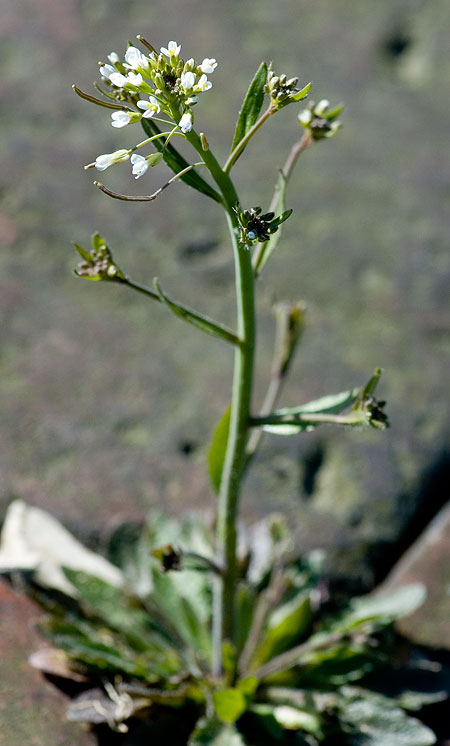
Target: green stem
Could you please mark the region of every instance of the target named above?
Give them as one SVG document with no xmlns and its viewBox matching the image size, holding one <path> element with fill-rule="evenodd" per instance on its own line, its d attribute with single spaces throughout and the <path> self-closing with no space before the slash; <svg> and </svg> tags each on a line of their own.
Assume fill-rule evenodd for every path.
<svg viewBox="0 0 450 746">
<path fill-rule="evenodd" d="M 287 185 L 291 176 L 300 154 L 313 144 L 313 139 L 309 133 L 305 133 L 299 141 L 292 146 L 291 150 L 281 170 L 283 176 Z M 256 277 L 259 273 L 259 269 L 266 251 L 268 242 L 267 241 L 258 243 L 253 253 L 253 265 Z M 274 194 L 268 211 L 276 211 L 278 200 L 278 190 L 276 187 Z"/>
<path fill-rule="evenodd" d="M 185 137 L 201 155 L 212 176 L 222 193 L 234 255 L 237 316 L 237 328 L 240 344 L 235 350 L 229 436 L 222 474 L 217 507 L 216 538 L 217 564 L 224 569 L 222 576 L 215 579 L 213 613 L 213 673 L 219 677 L 222 671 L 222 645 L 225 640 L 234 641 L 234 618 L 237 571 L 236 551 L 237 547 L 237 527 L 238 505 L 248 437 L 253 377 L 255 337 L 254 281 L 250 251 L 240 240 L 240 233 L 235 208 L 239 198 L 228 174 L 221 168 L 211 150 L 204 151 L 201 138 L 192 130 Z"/>
<path fill-rule="evenodd" d="M 271 104 L 266 111 L 261 116 L 250 129 L 247 133 L 240 141 L 229 156 L 222 170 L 227 174 L 229 173 L 232 167 L 242 153 L 249 141 L 262 125 L 275 111 Z"/>
</svg>

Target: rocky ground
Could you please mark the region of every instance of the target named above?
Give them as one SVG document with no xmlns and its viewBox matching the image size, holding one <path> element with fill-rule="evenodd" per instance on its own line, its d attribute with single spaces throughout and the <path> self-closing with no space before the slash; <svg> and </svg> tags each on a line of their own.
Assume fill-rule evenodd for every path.
<svg viewBox="0 0 450 746">
<path fill-rule="evenodd" d="M 3 166 L 0 175 L 0 514 L 15 495 L 48 509 L 90 544 L 98 544 L 120 520 L 142 518 L 149 506 L 163 506 L 171 512 L 210 504 L 211 496 L 204 466 L 211 430 L 229 400 L 230 350 L 121 289 L 78 281 L 69 271 L 77 263 L 69 241 L 87 245 L 90 233 L 98 229 L 108 240 L 120 265 L 139 281 L 148 282 L 157 274 L 166 290 L 233 325 L 231 260 L 221 215 L 179 184 L 150 206 L 118 204 L 95 190 L 82 166 L 98 155 L 136 142 L 129 131 L 111 129 L 108 112 L 81 102 L 69 89 L 73 81 L 88 90 L 96 75 L 96 62 L 141 33 L 159 47 L 175 36 L 187 56 L 218 58 L 213 87 L 199 106 L 197 121 L 220 156 L 225 157 L 237 111 L 248 81 L 262 58 L 273 60 L 275 69 L 314 83 L 314 97 L 346 102 L 345 126 L 337 138 L 305 153 L 287 200 L 295 212 L 286 228 L 284 245 L 261 279 L 258 396 L 262 395 L 269 371 L 273 326 L 270 308 L 272 298 L 303 299 L 308 305 L 308 327 L 282 401 L 287 406 L 364 383 L 377 364 L 385 369 L 379 396 L 387 399 L 392 426 L 386 433 L 324 430 L 293 439 L 267 438 L 246 484 L 243 511 L 248 520 L 270 509 L 286 511 L 297 528 L 299 550 L 325 547 L 337 582 L 359 589 L 411 577 L 424 579 L 430 589 L 429 604 L 404 630 L 425 644 L 449 646 L 448 508 L 450 465 L 448 411 L 449 330 L 448 177 L 444 167 L 448 144 L 450 63 L 446 48 L 450 11 L 447 1 L 399 0 L 396 4 L 323 0 L 275 3 L 264 0 L 212 4 L 199 0 L 156 2 L 108 0 L 4 0 L 0 17 L 2 77 L 0 85 Z M 8 688 L 0 713 L 10 744 L 40 744 L 73 742 L 79 731 L 64 723 L 56 736 L 53 729 L 64 707 L 56 695 L 25 668 L 26 655 L 34 646 L 31 606 L 2 587 L 2 685 Z M 288 108 L 251 145 L 235 172 L 243 204 L 267 204 L 287 144 L 297 136 L 295 114 Z M 125 167 L 106 172 L 104 182 L 117 191 L 153 190 L 168 176 L 163 168 L 135 184 Z"/>
</svg>

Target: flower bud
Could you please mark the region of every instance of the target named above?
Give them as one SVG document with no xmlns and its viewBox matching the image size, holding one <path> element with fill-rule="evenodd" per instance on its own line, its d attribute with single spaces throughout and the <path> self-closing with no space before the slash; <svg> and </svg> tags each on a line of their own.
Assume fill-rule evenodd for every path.
<svg viewBox="0 0 450 746">
<path fill-rule="evenodd" d="M 161 73 L 157 72 L 154 76 L 154 81 L 155 83 L 161 91 L 165 91 L 166 85 L 164 79 Z"/>
</svg>

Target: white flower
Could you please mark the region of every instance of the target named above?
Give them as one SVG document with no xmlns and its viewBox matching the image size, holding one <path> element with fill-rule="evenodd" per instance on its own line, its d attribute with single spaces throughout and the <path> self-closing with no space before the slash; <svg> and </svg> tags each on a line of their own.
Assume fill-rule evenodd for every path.
<svg viewBox="0 0 450 746">
<path fill-rule="evenodd" d="M 201 62 L 200 68 L 203 73 L 210 74 L 214 71 L 218 64 L 215 58 L 205 58 L 202 63 Z"/>
<path fill-rule="evenodd" d="M 112 84 L 118 87 L 123 87 L 129 84 L 138 87 L 143 84 L 143 80 L 142 75 L 131 72 L 126 76 L 118 72 L 115 72 L 109 76 L 109 79 Z"/>
<path fill-rule="evenodd" d="M 306 126 L 311 122 L 312 118 L 312 113 L 310 109 L 306 109 L 302 111 L 298 114 L 298 117 L 299 121 L 302 125 Z"/>
<path fill-rule="evenodd" d="M 181 75 L 181 85 L 185 90 L 189 90 L 192 89 L 195 83 L 195 76 L 193 72 L 183 72 Z"/>
<path fill-rule="evenodd" d="M 96 158 L 95 165 L 96 168 L 101 171 L 105 170 L 112 165 L 124 161 L 128 160 L 130 156 L 129 151 L 125 149 L 121 149 L 111 153 L 100 155 Z"/>
<path fill-rule="evenodd" d="M 176 41 L 168 41 L 168 48 L 162 47 L 160 48 L 161 53 L 168 57 L 178 57 L 180 53 L 181 49 L 181 45 L 178 45 Z"/>
<path fill-rule="evenodd" d="M 190 132 L 192 128 L 192 114 L 189 112 L 185 112 L 187 113 L 184 113 L 179 122 L 179 126 L 180 130 L 184 133 Z"/>
<path fill-rule="evenodd" d="M 118 54 L 114 52 L 112 52 L 108 55 L 108 59 L 111 63 L 113 65 L 118 62 L 119 62 L 119 58 L 120 59 Z"/>
<path fill-rule="evenodd" d="M 329 102 L 327 99 L 323 99 L 315 106 L 314 111 L 315 115 L 320 117 L 321 116 L 325 113 L 329 106 Z"/>
<path fill-rule="evenodd" d="M 123 74 L 116 71 L 115 72 L 109 75 L 109 79 L 112 84 L 118 87 L 122 87 L 126 85 L 127 81 L 127 77 L 123 75 Z"/>
<path fill-rule="evenodd" d="M 111 114 L 112 122 L 112 126 L 116 128 L 121 128 L 126 126 L 131 122 L 130 113 L 132 112 L 122 111 L 116 111 Z"/>
<path fill-rule="evenodd" d="M 124 65 L 127 69 L 137 70 L 139 68 L 148 69 L 149 65 L 149 62 L 146 56 L 138 49 L 136 47 L 130 46 L 127 50 L 125 54 L 125 59 L 126 61 Z"/>
<path fill-rule="evenodd" d="M 142 156 L 134 153 L 131 157 L 132 169 L 132 173 L 136 179 L 140 178 L 148 169 L 149 165 L 146 158 Z"/>
<path fill-rule="evenodd" d="M 142 100 L 142 99 L 137 102 L 137 106 L 144 111 L 143 118 L 151 118 L 156 114 L 160 112 L 160 106 L 156 98 L 152 96 L 149 96 L 149 101 Z"/>
<path fill-rule="evenodd" d="M 110 79 L 112 75 L 117 73 L 116 69 L 111 65 L 104 65 L 99 68 L 100 75 L 106 79 Z"/>
<path fill-rule="evenodd" d="M 134 86 L 139 87 L 143 82 L 143 78 L 141 74 L 140 73 L 136 74 L 137 73 L 130 72 L 126 77 L 126 82 Z"/>
<path fill-rule="evenodd" d="M 211 82 L 207 80 L 207 75 L 203 74 L 197 83 L 194 88 L 195 91 L 207 91 L 212 87 L 212 83 Z"/>
</svg>

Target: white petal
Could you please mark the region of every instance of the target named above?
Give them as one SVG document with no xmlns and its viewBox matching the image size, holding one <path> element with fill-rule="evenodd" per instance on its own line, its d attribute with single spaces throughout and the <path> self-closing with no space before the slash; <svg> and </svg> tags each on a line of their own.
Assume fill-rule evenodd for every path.
<svg viewBox="0 0 450 746">
<path fill-rule="evenodd" d="M 312 118 L 312 114 L 311 110 L 307 109 L 306 109 L 299 113 L 298 118 L 301 124 L 306 125 L 307 125 L 311 122 Z"/>
<path fill-rule="evenodd" d="M 132 168 L 132 172 L 136 179 L 143 175 L 148 169 L 148 163 L 145 157 L 141 156 L 137 154 L 133 154 L 131 157 Z"/>
<path fill-rule="evenodd" d="M 111 63 L 113 65 L 118 62 L 119 62 L 119 58 L 120 59 L 118 54 L 114 52 L 112 52 L 108 55 L 108 59 Z"/>
<path fill-rule="evenodd" d="M 156 113 L 159 113 L 160 111 L 160 106 L 158 100 L 153 96 L 149 96 L 149 101 L 151 105 L 155 108 Z"/>
<path fill-rule="evenodd" d="M 135 47 L 129 46 L 125 54 L 125 61 L 129 64 L 131 68 L 137 68 L 141 54 L 140 50 Z"/>
<path fill-rule="evenodd" d="M 109 76 L 109 78 L 112 84 L 118 87 L 123 87 L 128 82 L 126 77 L 122 74 L 118 72 L 115 72 Z"/>
<path fill-rule="evenodd" d="M 110 166 L 111 166 L 113 162 L 112 159 L 112 154 L 104 154 L 97 156 L 95 163 L 95 167 L 99 170 L 101 171 L 105 170 Z"/>
<path fill-rule="evenodd" d="M 214 71 L 218 64 L 215 58 L 205 58 L 201 64 L 200 67 L 203 73 L 210 74 Z"/>
<path fill-rule="evenodd" d="M 183 72 L 181 76 L 181 85 L 185 90 L 189 90 L 192 89 L 195 83 L 195 76 L 193 72 Z"/>
<path fill-rule="evenodd" d="M 149 67 L 149 63 L 148 60 L 142 52 L 138 48 L 130 46 L 127 50 L 125 57 L 126 62 L 125 67 L 132 69 L 136 69 L 140 67 L 145 69 Z"/>
<path fill-rule="evenodd" d="M 195 87 L 196 92 L 197 91 L 205 91 L 209 90 L 212 86 L 211 82 L 207 80 L 207 77 L 204 73 L 200 78 L 198 82 Z"/>
<path fill-rule="evenodd" d="M 101 74 L 103 78 L 110 79 L 111 75 L 116 73 L 117 72 L 115 68 L 111 65 L 104 65 L 99 68 L 100 75 Z"/>
<path fill-rule="evenodd" d="M 321 116 L 326 110 L 329 106 L 329 102 L 327 99 L 323 99 L 314 107 L 314 112 L 317 116 Z"/>
<path fill-rule="evenodd" d="M 181 118 L 179 123 L 179 127 L 182 132 L 185 133 L 191 131 L 192 127 L 192 115 L 188 112 L 186 112 Z"/>
<path fill-rule="evenodd" d="M 142 75 L 140 73 L 136 74 L 137 73 L 129 72 L 126 78 L 127 83 L 138 87 L 138 86 L 142 85 L 143 81 Z"/>
<path fill-rule="evenodd" d="M 130 122 L 130 117 L 128 112 L 122 111 L 116 111 L 111 114 L 112 122 L 112 126 L 116 128 L 121 128 L 128 125 Z"/>
</svg>

